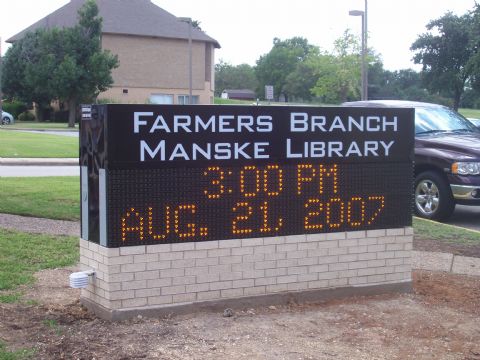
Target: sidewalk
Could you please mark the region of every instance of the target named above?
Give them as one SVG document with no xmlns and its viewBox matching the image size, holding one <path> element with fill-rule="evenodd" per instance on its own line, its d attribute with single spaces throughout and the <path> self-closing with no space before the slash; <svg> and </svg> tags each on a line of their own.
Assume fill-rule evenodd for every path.
<svg viewBox="0 0 480 360">
<path fill-rule="evenodd" d="M 5 130 L 20 131 L 24 131 L 45 132 L 54 131 L 57 132 L 79 132 L 79 128 L 77 123 L 74 128 L 31 128 L 17 127 L 14 122 L 14 124 L 10 125 L 0 125 L 0 129 Z"/>
<path fill-rule="evenodd" d="M 0 158 L 0 165 L 9 166 L 79 166 L 79 158 Z"/>
<path fill-rule="evenodd" d="M 56 220 L 23 216 L 1 213 L 0 214 L 0 228 L 31 233 L 38 233 L 52 235 L 80 236 L 80 223 L 76 221 L 72 221 Z"/>
<path fill-rule="evenodd" d="M 468 257 L 445 253 L 418 251 L 412 251 L 412 269 L 446 272 L 456 274 L 475 276 L 480 276 L 480 258 Z M 33 233 L 41 233 L 55 235 L 79 236 L 80 232 L 80 226 L 79 222 L 55 220 L 20 216 L 0 213 L 0 228 L 3 228 Z"/>
<path fill-rule="evenodd" d="M 468 257 L 446 253 L 418 251 L 412 251 L 412 269 L 446 272 L 456 274 L 475 276 L 480 276 L 480 258 Z"/>
</svg>

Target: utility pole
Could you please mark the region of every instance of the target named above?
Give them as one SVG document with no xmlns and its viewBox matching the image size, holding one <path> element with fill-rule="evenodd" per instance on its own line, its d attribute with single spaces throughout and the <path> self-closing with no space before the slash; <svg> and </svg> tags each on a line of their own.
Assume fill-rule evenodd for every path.
<svg viewBox="0 0 480 360">
<path fill-rule="evenodd" d="M 189 104 L 190 106 L 193 102 L 192 95 L 192 86 L 193 88 L 192 81 L 193 74 L 192 65 L 192 20 L 191 18 L 189 22 L 188 35 L 188 39 L 189 59 Z"/>
<path fill-rule="evenodd" d="M 368 37 L 368 24 L 367 26 L 368 11 L 367 0 L 365 0 L 364 19 L 364 43 L 365 45 L 364 52 L 368 59 L 368 47 L 367 43 Z M 368 60 L 365 64 L 364 69 L 364 84 L 363 82 L 364 89 L 363 93 L 364 93 L 365 100 L 368 100 Z"/>
<path fill-rule="evenodd" d="M 361 76 L 361 100 L 363 101 L 368 99 L 368 96 L 366 92 L 367 85 L 366 72 L 366 47 L 365 24 L 365 12 L 361 10 L 350 10 L 349 13 L 350 16 L 360 16 L 361 18 Z"/>
<path fill-rule="evenodd" d="M 188 17 L 180 17 L 179 20 L 188 24 L 188 50 L 189 56 L 188 54 L 189 63 L 188 67 L 189 75 L 189 96 L 188 105 L 192 104 L 192 79 L 193 75 L 192 64 L 192 18 Z"/>
</svg>

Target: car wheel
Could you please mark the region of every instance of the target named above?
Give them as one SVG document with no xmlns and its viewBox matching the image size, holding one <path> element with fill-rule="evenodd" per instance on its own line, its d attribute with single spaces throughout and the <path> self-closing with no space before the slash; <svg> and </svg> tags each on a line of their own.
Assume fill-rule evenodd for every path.
<svg viewBox="0 0 480 360">
<path fill-rule="evenodd" d="M 429 219 L 442 221 L 450 217 L 454 210 L 455 204 L 450 187 L 446 179 L 436 172 L 430 171 L 419 173 L 415 180 L 415 212 L 418 216 Z"/>
<path fill-rule="evenodd" d="M 9 118 L 5 116 L 5 117 L 2 118 L 2 124 L 5 125 L 9 124 L 10 123 L 10 119 Z"/>
</svg>

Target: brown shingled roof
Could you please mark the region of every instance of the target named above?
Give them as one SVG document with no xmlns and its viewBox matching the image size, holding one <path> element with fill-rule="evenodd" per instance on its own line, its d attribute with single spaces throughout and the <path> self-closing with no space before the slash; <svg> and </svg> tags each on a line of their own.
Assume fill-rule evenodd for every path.
<svg viewBox="0 0 480 360">
<path fill-rule="evenodd" d="M 96 0 L 99 10 L 99 14 L 103 19 L 102 33 L 104 33 L 159 37 L 165 38 L 188 39 L 188 26 L 173 15 L 154 4 L 149 0 Z M 42 28 L 56 28 L 73 27 L 78 23 L 78 10 L 86 0 L 71 0 L 69 3 L 43 18 L 24 30 L 8 39 L 7 42 L 14 42 L 22 38 L 27 32 Z M 219 42 L 205 34 L 204 32 L 194 28 L 192 31 L 192 39 L 195 40 L 213 43 L 216 48 L 220 48 Z"/>
</svg>

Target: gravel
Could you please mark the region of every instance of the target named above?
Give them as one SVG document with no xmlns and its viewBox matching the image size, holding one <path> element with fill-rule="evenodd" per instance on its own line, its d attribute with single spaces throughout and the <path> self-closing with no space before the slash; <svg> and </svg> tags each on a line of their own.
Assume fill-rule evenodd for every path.
<svg viewBox="0 0 480 360">
<path fill-rule="evenodd" d="M 56 235 L 80 236 L 80 223 L 75 221 L 54 220 L 22 216 L 0 213 L 0 228 L 21 231 L 30 233 L 34 233 Z"/>
</svg>

